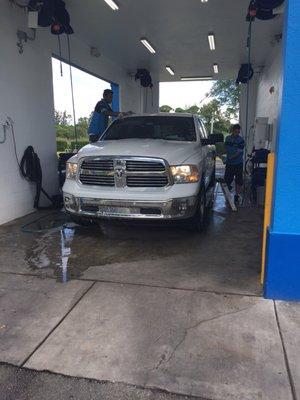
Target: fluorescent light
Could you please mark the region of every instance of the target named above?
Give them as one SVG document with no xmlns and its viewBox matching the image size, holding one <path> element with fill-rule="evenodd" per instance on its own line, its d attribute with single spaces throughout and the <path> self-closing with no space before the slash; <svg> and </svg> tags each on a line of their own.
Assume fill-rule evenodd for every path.
<svg viewBox="0 0 300 400">
<path fill-rule="evenodd" d="M 173 76 L 175 75 L 175 73 L 173 69 L 169 66 L 166 66 L 166 70 Z"/>
<path fill-rule="evenodd" d="M 215 41 L 215 37 L 213 33 L 209 33 L 211 34 L 208 34 L 208 39 L 210 50 L 212 50 L 212 51 L 216 49 Z"/>
<path fill-rule="evenodd" d="M 202 3 L 207 3 L 209 1 L 207 0 L 201 0 Z"/>
<path fill-rule="evenodd" d="M 140 40 L 143 45 L 149 50 L 149 52 L 153 54 L 157 52 L 156 51 L 146 38 L 143 38 Z"/>
<path fill-rule="evenodd" d="M 211 80 L 212 78 L 212 76 L 200 76 L 198 77 L 181 77 L 180 79 L 183 81 L 192 81 L 207 80 Z"/>
<path fill-rule="evenodd" d="M 107 4 L 108 5 L 115 11 L 119 10 L 119 6 L 117 4 L 114 0 L 104 0 Z"/>
<path fill-rule="evenodd" d="M 217 74 L 219 73 L 219 69 L 218 64 L 214 64 L 213 67 L 214 73 Z"/>
</svg>

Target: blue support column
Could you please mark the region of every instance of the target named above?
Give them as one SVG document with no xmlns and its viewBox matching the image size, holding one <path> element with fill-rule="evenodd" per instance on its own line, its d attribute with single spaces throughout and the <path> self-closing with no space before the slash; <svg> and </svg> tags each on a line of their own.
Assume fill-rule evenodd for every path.
<svg viewBox="0 0 300 400">
<path fill-rule="evenodd" d="M 273 196 L 273 204 L 272 221 L 268 234 L 266 268 L 266 275 L 264 293 L 266 298 L 289 300 L 300 300 L 300 21 L 300 0 L 288 0 L 286 6 L 286 17 L 284 37 L 283 72 L 283 82 L 279 128 L 276 153 L 275 178 L 275 184 Z"/>
<path fill-rule="evenodd" d="M 119 89 L 119 85 L 114 83 L 111 83 L 111 89 L 113 92 L 113 99 L 112 108 L 115 112 L 119 111 L 120 107 L 120 100 Z"/>
</svg>

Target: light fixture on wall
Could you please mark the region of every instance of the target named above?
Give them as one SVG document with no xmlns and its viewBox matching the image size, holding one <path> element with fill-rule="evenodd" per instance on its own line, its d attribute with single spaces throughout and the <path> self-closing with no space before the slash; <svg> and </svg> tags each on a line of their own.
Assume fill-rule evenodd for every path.
<svg viewBox="0 0 300 400">
<path fill-rule="evenodd" d="M 215 39 L 215 35 L 213 33 L 209 33 L 208 35 L 208 39 L 210 50 L 214 51 L 216 48 Z"/>
<path fill-rule="evenodd" d="M 215 63 L 213 66 L 213 70 L 215 74 L 218 74 L 219 72 L 219 68 L 218 64 Z"/>
<path fill-rule="evenodd" d="M 155 54 L 156 52 L 156 50 L 154 48 L 149 42 L 146 38 L 141 38 L 140 40 L 141 42 L 147 49 L 151 54 Z"/>
<path fill-rule="evenodd" d="M 180 77 L 181 81 L 194 81 L 211 80 L 212 78 L 212 76 L 199 76 L 197 77 Z"/>
<path fill-rule="evenodd" d="M 117 3 L 113 0 L 104 0 L 109 7 L 113 10 L 115 11 L 119 10 L 119 7 Z"/>
<path fill-rule="evenodd" d="M 173 69 L 169 66 L 167 66 L 165 67 L 168 72 L 173 76 L 175 75 L 175 73 Z"/>
</svg>

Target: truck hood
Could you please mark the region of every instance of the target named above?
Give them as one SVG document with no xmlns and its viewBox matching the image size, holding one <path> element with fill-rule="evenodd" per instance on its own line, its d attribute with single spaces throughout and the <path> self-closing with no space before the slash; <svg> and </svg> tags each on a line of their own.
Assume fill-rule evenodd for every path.
<svg viewBox="0 0 300 400">
<path fill-rule="evenodd" d="M 78 159 L 83 157 L 92 156 L 127 156 L 146 157 L 163 158 L 171 165 L 181 164 L 193 155 L 199 150 L 199 143 L 195 142 L 180 142 L 152 139 L 123 139 L 125 140 L 102 141 L 87 145 L 78 152 Z"/>
</svg>

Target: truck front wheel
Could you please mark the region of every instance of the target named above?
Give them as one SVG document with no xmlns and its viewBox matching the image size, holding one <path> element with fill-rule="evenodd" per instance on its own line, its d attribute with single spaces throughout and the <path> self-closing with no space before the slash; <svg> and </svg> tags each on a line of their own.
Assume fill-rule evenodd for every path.
<svg viewBox="0 0 300 400">
<path fill-rule="evenodd" d="M 189 225 L 192 230 L 198 232 L 202 232 L 205 226 L 207 216 L 206 195 L 205 188 L 203 184 L 200 190 L 197 208 L 195 215 L 192 218 Z"/>
</svg>

